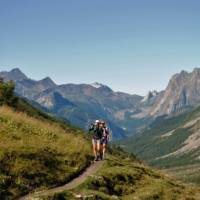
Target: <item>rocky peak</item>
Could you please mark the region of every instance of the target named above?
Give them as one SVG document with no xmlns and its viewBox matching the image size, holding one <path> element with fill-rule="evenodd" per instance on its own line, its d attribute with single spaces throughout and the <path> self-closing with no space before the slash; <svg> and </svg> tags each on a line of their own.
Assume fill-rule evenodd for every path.
<svg viewBox="0 0 200 200">
<path fill-rule="evenodd" d="M 154 90 L 151 92 L 153 96 L 156 96 L 160 93 L 155 90 Z"/>
<path fill-rule="evenodd" d="M 195 68 L 192 73 L 192 76 L 195 77 L 199 77 L 200 79 L 200 68 Z"/>
<path fill-rule="evenodd" d="M 39 83 L 49 87 L 49 88 L 53 87 L 57 86 L 56 85 L 50 77 L 47 77 L 39 81 Z"/>
<path fill-rule="evenodd" d="M 12 69 L 9 73 L 11 76 L 16 77 L 14 78 L 20 80 L 27 79 L 27 77 L 19 68 L 16 68 Z"/>
<path fill-rule="evenodd" d="M 92 87 L 99 88 L 105 86 L 103 84 L 96 82 L 95 82 L 91 84 Z"/>
<path fill-rule="evenodd" d="M 106 93 L 108 94 L 113 92 L 111 88 L 106 85 L 96 82 L 94 83 L 93 83 L 90 85 L 94 88 L 98 89 L 99 92 L 104 92 L 101 94 Z"/>
<path fill-rule="evenodd" d="M 176 74 L 173 76 L 172 77 L 170 80 L 167 88 L 176 87 L 178 87 L 185 84 L 190 76 L 190 75 L 191 74 L 186 71 L 182 70 L 181 72 Z"/>
<path fill-rule="evenodd" d="M 149 91 L 147 95 L 143 98 L 141 102 L 147 102 L 153 98 L 154 97 L 158 95 L 158 92 L 155 90 L 151 91 Z"/>
<path fill-rule="evenodd" d="M 11 70 L 12 71 L 6 72 L 8 71 L 0 72 L 0 77 L 1 77 L 7 81 L 9 80 L 18 81 L 25 79 L 27 79 L 27 77 L 19 68 L 15 68 Z"/>
<path fill-rule="evenodd" d="M 185 72 L 187 71 L 182 71 L 178 74 L 175 74 L 171 79 L 162 97 L 158 103 L 155 107 L 152 113 L 154 116 L 157 112 L 158 115 L 169 114 L 176 112 L 183 109 L 188 106 L 192 106 L 197 105 L 200 100 L 200 70 L 199 68 L 195 68 L 191 73 Z"/>
<path fill-rule="evenodd" d="M 193 73 L 200 73 L 200 68 L 194 68 Z"/>
</svg>

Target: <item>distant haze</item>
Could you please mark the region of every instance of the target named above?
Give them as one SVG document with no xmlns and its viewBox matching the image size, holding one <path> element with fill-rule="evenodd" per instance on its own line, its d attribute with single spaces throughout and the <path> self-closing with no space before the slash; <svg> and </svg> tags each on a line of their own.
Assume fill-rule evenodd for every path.
<svg viewBox="0 0 200 200">
<path fill-rule="evenodd" d="M 130 0 L 121 1 L 111 0 L 108 1 L 104 0 L 99 1 L 95 0 L 59 1 L 40 0 L 28 1 L 26 0 L 14 1 L 0 1 L 0 71 L 7 70 L 18 67 L 30 77 L 37 80 L 47 76 L 51 77 L 57 84 L 66 83 L 88 83 L 99 82 L 107 85 L 116 91 L 121 91 L 136 94 L 144 95 L 150 90 L 162 90 L 166 88 L 168 82 L 172 75 L 182 70 L 192 71 L 193 67 L 200 67 L 200 25 L 199 21 L 200 17 L 200 2 L 197 0 L 168 0 L 164 1 L 154 0 L 150 1 Z"/>
</svg>

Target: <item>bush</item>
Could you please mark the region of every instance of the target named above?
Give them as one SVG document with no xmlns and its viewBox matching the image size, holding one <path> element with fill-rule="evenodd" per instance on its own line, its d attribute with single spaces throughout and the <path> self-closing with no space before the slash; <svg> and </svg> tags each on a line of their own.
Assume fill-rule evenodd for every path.
<svg viewBox="0 0 200 200">
<path fill-rule="evenodd" d="M 2 81 L 2 78 L 0 81 L 0 105 L 6 105 L 14 107 L 16 107 L 18 99 L 15 95 L 14 93 L 15 87 L 15 85 L 13 81 L 5 82 Z"/>
</svg>

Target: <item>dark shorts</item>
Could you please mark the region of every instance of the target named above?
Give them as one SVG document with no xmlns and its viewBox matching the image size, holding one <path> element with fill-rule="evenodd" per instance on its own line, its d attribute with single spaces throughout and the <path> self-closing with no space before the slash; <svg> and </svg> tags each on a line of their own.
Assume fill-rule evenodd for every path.
<svg viewBox="0 0 200 200">
<path fill-rule="evenodd" d="M 106 144 L 107 146 L 108 142 L 108 139 L 103 137 L 100 142 L 102 144 Z"/>
</svg>

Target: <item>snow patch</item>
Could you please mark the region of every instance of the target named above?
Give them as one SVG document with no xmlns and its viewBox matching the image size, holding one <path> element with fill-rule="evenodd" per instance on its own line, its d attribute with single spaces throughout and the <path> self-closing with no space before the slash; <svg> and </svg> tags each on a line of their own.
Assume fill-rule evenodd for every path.
<svg viewBox="0 0 200 200">
<path fill-rule="evenodd" d="M 91 86 L 97 88 L 101 88 L 99 87 L 105 86 L 103 84 L 96 82 L 94 83 L 92 83 Z"/>
<path fill-rule="evenodd" d="M 170 137 L 175 131 L 176 130 L 171 130 L 173 131 L 170 131 L 162 135 L 161 134 L 161 138 Z"/>
</svg>

